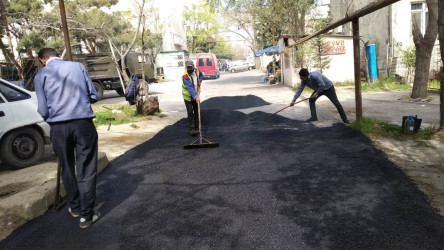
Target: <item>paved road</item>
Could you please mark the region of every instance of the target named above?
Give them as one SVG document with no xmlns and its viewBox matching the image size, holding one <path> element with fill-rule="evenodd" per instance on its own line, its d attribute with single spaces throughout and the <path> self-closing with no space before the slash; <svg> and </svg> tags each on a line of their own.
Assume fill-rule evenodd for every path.
<svg viewBox="0 0 444 250">
<path fill-rule="evenodd" d="M 296 107 L 290 112 L 268 118 L 269 113 L 283 106 L 276 103 L 281 99 L 287 100 L 292 94 L 283 86 L 266 86 L 259 84 L 260 77 L 252 71 L 205 82 L 206 93 L 202 107 L 204 136 L 221 144 L 219 148 L 184 151 L 182 147 L 194 139 L 187 135 L 185 118 L 167 127 L 150 140 L 136 147 L 112 162 L 99 178 L 97 188 L 97 202 L 103 218 L 89 229 L 79 230 L 77 221 L 69 216 L 65 209 L 57 213 L 49 212 L 20 228 L 0 244 L 0 249 L 233 249 L 444 249 L 444 221 L 428 203 L 425 197 L 408 177 L 392 164 L 359 133 L 345 126 L 335 117 L 322 123 L 313 124 L 301 122 L 308 111 L 306 106 Z"/>
</svg>

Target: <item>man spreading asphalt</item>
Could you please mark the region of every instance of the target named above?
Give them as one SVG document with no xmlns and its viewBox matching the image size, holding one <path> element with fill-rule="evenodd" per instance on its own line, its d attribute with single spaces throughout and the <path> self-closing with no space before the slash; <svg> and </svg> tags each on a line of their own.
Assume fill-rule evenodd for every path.
<svg viewBox="0 0 444 250">
<path fill-rule="evenodd" d="M 98 137 L 96 129 L 92 121 L 95 116 L 90 104 L 98 101 L 98 95 L 84 65 L 80 63 L 61 60 L 55 50 L 51 48 L 42 48 L 38 54 L 38 58 L 44 67 L 36 74 L 34 82 L 38 101 L 38 111 L 51 128 L 50 136 L 54 150 L 61 163 L 63 183 L 66 191 L 69 208 L 68 212 L 75 218 L 81 216 L 79 224 L 80 228 L 87 228 L 100 218 L 100 213 L 93 211 L 96 197 L 96 186 L 98 143 Z"/>
<path fill-rule="evenodd" d="M 294 106 L 296 101 L 301 94 L 303 90 L 306 86 L 314 90 L 314 91 L 309 100 L 310 105 L 311 117 L 307 122 L 318 121 L 316 111 L 316 107 L 315 103 L 318 98 L 323 95 L 327 96 L 337 109 L 344 123 L 348 124 L 349 122 L 346 115 L 344 110 L 338 99 L 332 82 L 320 72 L 313 72 L 309 73 L 308 69 L 302 68 L 299 73 L 301 83 L 296 92 L 290 106 Z"/>
<path fill-rule="evenodd" d="M 198 69 L 194 67 L 193 61 L 189 60 L 185 62 L 186 70 L 182 77 L 182 91 L 183 97 L 187 111 L 187 115 L 189 124 L 189 134 L 196 137 L 199 133 L 199 125 L 198 108 L 197 103 L 200 102 L 199 94 L 199 90 L 203 77 L 202 72 Z"/>
</svg>

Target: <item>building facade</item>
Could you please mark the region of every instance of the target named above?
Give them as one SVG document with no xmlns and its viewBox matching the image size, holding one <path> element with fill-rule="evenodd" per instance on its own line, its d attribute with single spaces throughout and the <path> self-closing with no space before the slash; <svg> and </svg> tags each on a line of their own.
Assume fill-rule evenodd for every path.
<svg viewBox="0 0 444 250">
<path fill-rule="evenodd" d="M 405 77 L 407 73 L 407 69 L 401 64 L 402 52 L 408 48 L 414 46 L 412 32 L 412 19 L 415 18 L 423 34 L 425 33 L 428 20 L 428 10 L 425 0 L 402 0 L 393 4 L 360 18 L 359 21 L 361 41 L 361 49 L 365 49 L 365 44 L 374 44 L 376 49 L 376 57 L 378 73 L 378 78 L 392 77 L 396 76 Z M 378 0 L 364 1 L 342 0 L 330 0 L 330 7 L 331 23 L 343 18 L 348 14 L 352 13 Z M 431 74 L 434 70 L 438 70 L 441 64 L 438 40 L 434 48 L 431 61 Z M 346 24 L 336 28 L 332 32 L 333 34 L 352 35 L 351 23 Z"/>
</svg>

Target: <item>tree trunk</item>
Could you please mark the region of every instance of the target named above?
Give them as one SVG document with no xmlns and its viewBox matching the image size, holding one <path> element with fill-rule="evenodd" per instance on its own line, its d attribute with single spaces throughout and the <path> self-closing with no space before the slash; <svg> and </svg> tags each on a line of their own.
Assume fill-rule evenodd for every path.
<svg viewBox="0 0 444 250">
<path fill-rule="evenodd" d="M 429 46 L 422 44 L 416 48 L 416 59 L 415 66 L 416 70 L 415 72 L 414 81 L 411 98 L 414 99 L 419 99 L 417 98 L 423 99 L 427 98 L 427 85 L 429 78 L 430 65 L 431 57 L 433 46 Z"/>
<path fill-rule="evenodd" d="M 444 0 L 443 2 L 442 0 L 438 2 L 438 13 L 442 14 L 438 16 L 438 24 L 439 40 L 441 55 L 441 59 L 444 64 L 444 16 L 442 13 L 444 13 Z M 440 126 L 439 128 L 441 131 L 444 130 L 444 67 L 441 67 L 440 82 Z"/>
<path fill-rule="evenodd" d="M 416 49 L 416 55 L 415 72 L 414 83 L 411 98 L 415 99 L 419 98 L 423 99 L 427 97 L 427 85 L 429 77 L 431 55 L 436 39 L 438 31 L 438 0 L 428 0 L 426 1 L 429 11 L 429 17 L 427 26 L 426 31 L 424 36 L 422 35 L 416 19 L 412 17 L 412 34 Z"/>
</svg>

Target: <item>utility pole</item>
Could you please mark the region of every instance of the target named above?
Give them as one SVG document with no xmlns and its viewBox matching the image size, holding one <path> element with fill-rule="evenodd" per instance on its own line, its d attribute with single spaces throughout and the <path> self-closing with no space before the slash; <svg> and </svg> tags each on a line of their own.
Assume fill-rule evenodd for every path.
<svg viewBox="0 0 444 250">
<path fill-rule="evenodd" d="M 68 60 L 72 61 L 72 55 L 70 42 L 69 35 L 68 27 L 67 22 L 65 9 L 64 0 L 59 0 L 59 2 L 61 17 L 62 27 L 64 36 L 65 46 L 67 58 Z"/>
<path fill-rule="evenodd" d="M 355 86 L 355 94 L 356 116 L 356 120 L 359 122 L 362 118 L 362 102 L 361 85 L 360 64 L 360 51 L 359 22 L 359 18 L 357 18 L 353 20 L 352 21 L 353 36 L 354 56 L 354 64 Z"/>
</svg>

